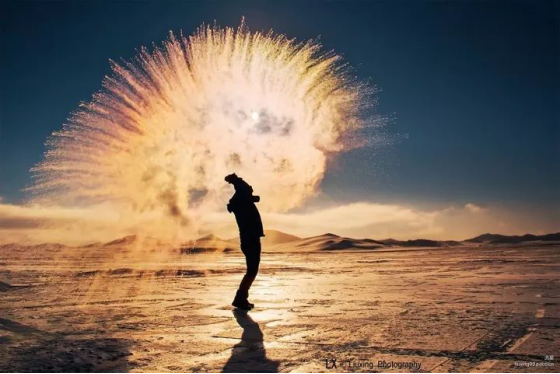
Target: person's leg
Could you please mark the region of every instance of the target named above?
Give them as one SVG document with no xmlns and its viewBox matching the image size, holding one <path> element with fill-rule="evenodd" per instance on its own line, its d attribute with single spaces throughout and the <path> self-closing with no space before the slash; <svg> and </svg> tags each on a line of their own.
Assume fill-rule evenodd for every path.
<svg viewBox="0 0 560 374">
<path fill-rule="evenodd" d="M 247 250 L 245 255 L 246 259 L 247 270 L 241 282 L 239 289 L 243 291 L 244 295 L 248 296 L 248 292 L 258 273 L 260 261 L 260 239 L 251 242 L 251 247 Z"/>
<path fill-rule="evenodd" d="M 257 276 L 260 262 L 260 255 L 261 249 L 260 238 L 241 238 L 241 248 L 246 258 L 247 271 L 242 280 L 236 295 L 236 300 L 247 300 L 248 298 L 249 289 Z"/>
</svg>

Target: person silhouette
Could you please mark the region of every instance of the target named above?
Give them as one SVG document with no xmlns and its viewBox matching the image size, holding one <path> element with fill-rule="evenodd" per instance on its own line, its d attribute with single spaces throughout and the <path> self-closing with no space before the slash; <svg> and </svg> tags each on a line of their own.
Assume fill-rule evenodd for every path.
<svg viewBox="0 0 560 374">
<path fill-rule="evenodd" d="M 245 310 L 250 310 L 255 306 L 248 302 L 249 290 L 258 273 L 261 253 L 261 245 L 260 238 L 264 236 L 263 224 L 258 210 L 255 203 L 260 201 L 260 196 L 253 196 L 253 188 L 234 173 L 225 177 L 225 181 L 233 185 L 235 189 L 235 193 L 227 205 L 227 210 L 235 215 L 240 235 L 240 246 L 243 253 L 245 255 L 247 268 L 246 273 L 242 279 L 232 304 L 235 307 Z"/>
</svg>

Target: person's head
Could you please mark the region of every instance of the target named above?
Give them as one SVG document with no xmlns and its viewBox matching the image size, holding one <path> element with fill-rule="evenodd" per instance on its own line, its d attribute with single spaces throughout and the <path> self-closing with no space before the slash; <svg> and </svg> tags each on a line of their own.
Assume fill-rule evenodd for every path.
<svg viewBox="0 0 560 374">
<path fill-rule="evenodd" d="M 240 178 L 234 173 L 233 173 L 231 174 L 230 174 L 225 177 L 225 181 L 231 184 L 232 184 Z"/>
</svg>

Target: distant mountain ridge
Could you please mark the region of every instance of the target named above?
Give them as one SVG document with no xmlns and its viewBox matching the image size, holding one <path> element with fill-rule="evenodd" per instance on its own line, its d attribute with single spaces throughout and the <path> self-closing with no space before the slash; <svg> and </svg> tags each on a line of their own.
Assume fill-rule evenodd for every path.
<svg viewBox="0 0 560 374">
<path fill-rule="evenodd" d="M 477 247 L 481 245 L 498 245 L 532 243 L 543 245 L 556 242 L 560 243 L 560 233 L 553 233 L 541 235 L 526 234 L 522 235 L 505 235 L 488 233 L 472 238 L 461 241 L 421 239 L 404 240 L 388 239 L 378 240 L 366 238 L 360 239 L 344 237 L 331 233 L 303 238 L 276 230 L 265 230 L 265 236 L 262 241 L 264 251 L 286 251 L 293 252 L 332 251 L 352 249 L 372 250 L 390 248 L 432 248 L 455 247 Z M 45 243 L 29 245 L 14 243 L 0 245 L 0 250 L 18 249 L 23 250 L 56 251 L 68 248 L 115 248 L 135 246 L 146 249 L 150 248 L 163 247 L 164 243 L 155 238 L 151 237 L 140 239 L 134 234 L 103 243 L 96 243 L 75 247 L 68 246 L 57 243 Z M 211 234 L 183 243 L 178 248 L 181 253 L 220 252 L 227 252 L 239 249 L 239 238 L 223 239 Z"/>
<path fill-rule="evenodd" d="M 298 248 L 303 251 L 330 251 L 350 249 L 365 249 L 370 250 L 397 247 L 448 247 L 461 245 L 461 242 L 453 241 L 439 241 L 424 239 L 420 239 L 401 241 L 393 239 L 377 240 L 367 238 L 363 239 L 359 239 L 343 237 L 330 233 L 301 239 L 296 241 L 289 242 L 283 245 L 277 246 L 273 250 L 287 250 L 291 247 Z"/>
<path fill-rule="evenodd" d="M 286 243 L 297 240 L 300 240 L 301 238 L 297 236 L 276 230 L 269 229 L 271 230 L 264 230 L 265 237 L 261 238 L 261 243 L 266 246 L 267 245 L 274 245 Z M 233 238 L 232 238 L 226 240 L 233 243 L 239 244 L 240 240 L 238 236 Z"/>
<path fill-rule="evenodd" d="M 464 242 L 476 243 L 499 244 L 513 244 L 532 241 L 560 241 L 560 233 L 554 233 L 542 235 L 537 235 L 527 234 L 520 236 L 509 236 L 497 234 L 486 233 L 481 235 L 474 238 L 468 239 Z"/>
</svg>

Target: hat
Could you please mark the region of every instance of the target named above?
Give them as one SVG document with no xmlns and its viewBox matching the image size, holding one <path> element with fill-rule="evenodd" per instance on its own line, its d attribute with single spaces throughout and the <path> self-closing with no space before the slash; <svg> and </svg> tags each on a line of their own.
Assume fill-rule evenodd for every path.
<svg viewBox="0 0 560 374">
<path fill-rule="evenodd" d="M 234 173 L 233 173 L 231 174 L 230 174 L 225 177 L 225 181 L 229 183 L 233 183 L 236 180 L 240 178 Z"/>
</svg>

